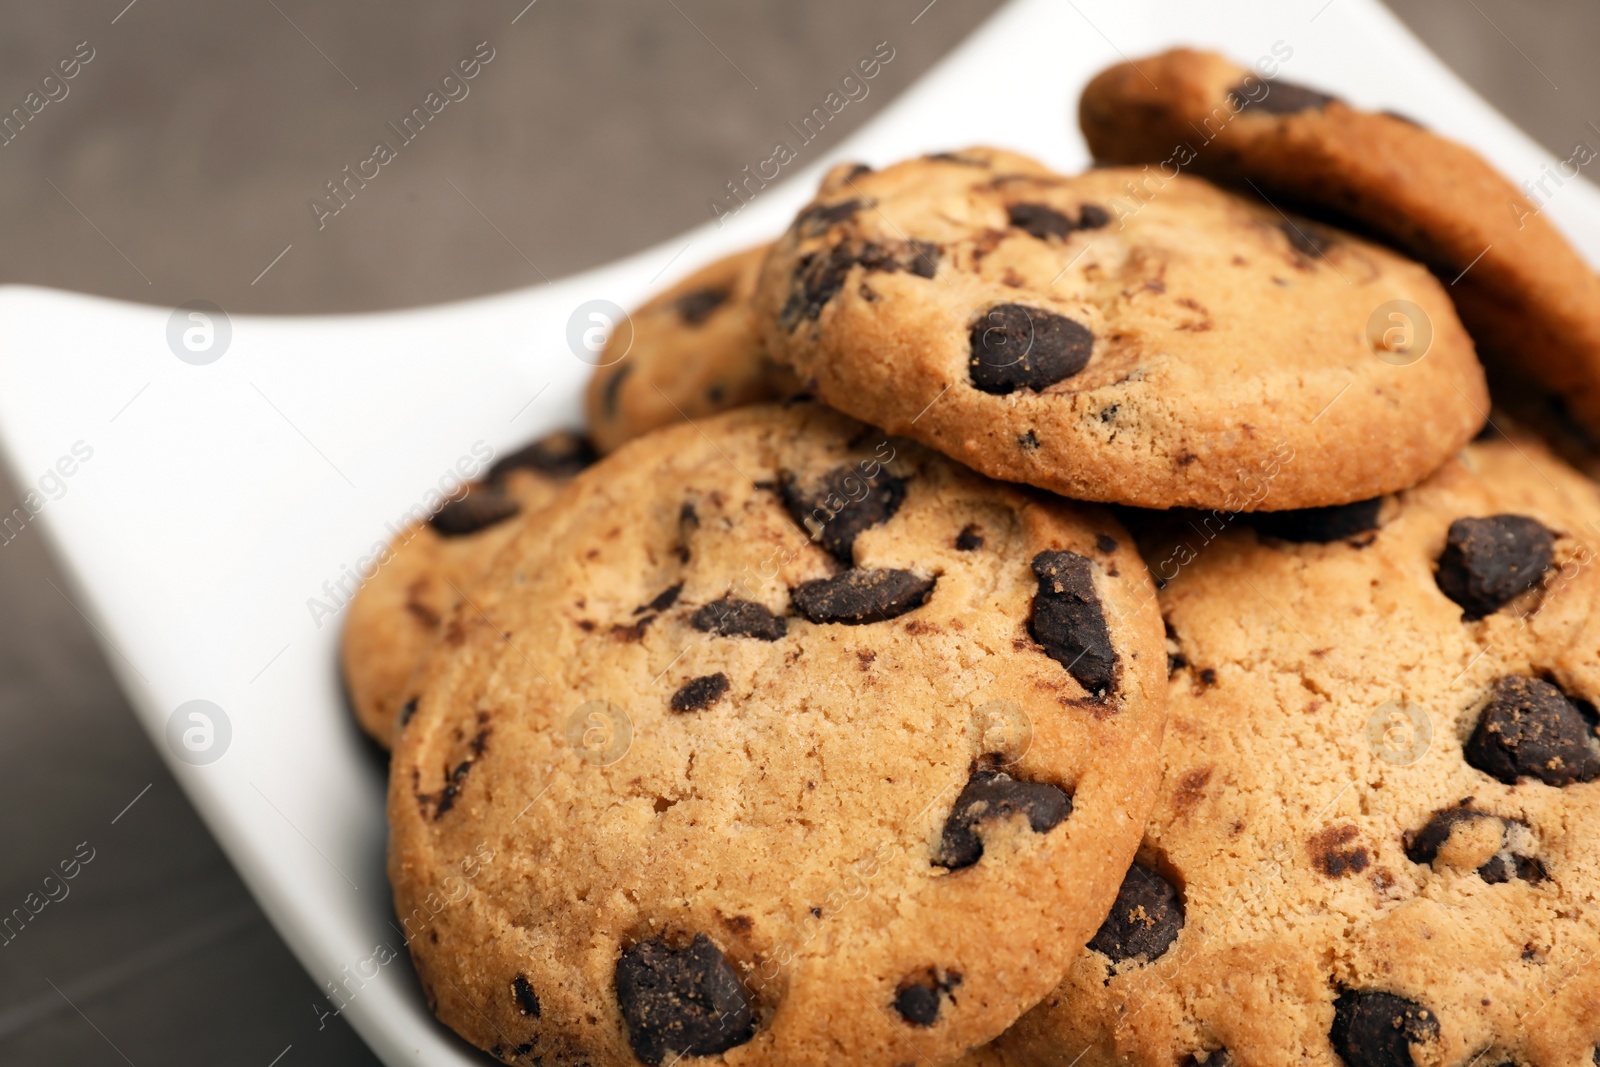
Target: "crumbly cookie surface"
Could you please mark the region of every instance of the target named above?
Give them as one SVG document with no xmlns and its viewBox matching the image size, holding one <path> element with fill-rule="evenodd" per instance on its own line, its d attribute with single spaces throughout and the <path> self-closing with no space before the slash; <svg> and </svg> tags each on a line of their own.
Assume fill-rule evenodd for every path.
<svg viewBox="0 0 1600 1067">
<path fill-rule="evenodd" d="M 1364 112 L 1324 93 L 1280 80 L 1268 81 L 1214 53 L 1180 49 L 1110 68 L 1089 83 L 1080 101 L 1079 121 L 1095 159 L 1118 164 L 1176 165 L 1245 188 L 1376 236 L 1430 265 L 1444 281 L 1487 361 L 1515 376 L 1530 375 L 1562 396 L 1593 430 L 1600 430 L 1600 279 L 1529 197 L 1469 148 L 1427 130 L 1399 114 Z"/>
<path fill-rule="evenodd" d="M 1600 491 L 1521 431 L 1472 445 L 1419 487 L 1386 499 L 1363 522 L 1339 525 L 1337 514 L 1314 516 L 1285 539 L 1235 522 L 1224 529 L 1203 515 L 1140 539 L 1162 589 L 1172 668 L 1163 790 L 1134 866 L 1108 919 L 1062 985 L 973 1065 L 1341 1065 L 1348 1067 L 1590 1066 L 1600 1043 L 1600 752 L 1595 706 L 1600 684 Z"/>
<path fill-rule="evenodd" d="M 495 554 L 511 540 L 519 518 L 535 513 L 553 498 L 562 483 L 593 460 L 593 449 L 584 439 L 569 433 L 555 433 L 501 458 L 491 467 L 487 479 L 446 504 L 428 520 L 408 524 L 379 556 L 379 567 L 352 599 L 341 637 L 341 664 L 348 697 L 358 722 L 372 738 L 386 749 L 405 700 L 405 688 L 458 599 L 487 569 Z"/>
<path fill-rule="evenodd" d="M 587 388 L 585 406 L 590 435 L 604 454 L 653 429 L 747 405 L 784 399 L 800 390 L 790 370 L 768 358 L 749 302 L 769 246 L 763 245 L 723 258 L 697 271 L 630 313 L 628 326 L 614 333 Z"/>
<path fill-rule="evenodd" d="M 909 161 L 876 173 L 837 168 L 768 258 L 756 303 L 772 353 L 790 362 L 808 388 L 837 408 L 924 442 L 993 477 L 1032 484 L 1073 497 L 1153 507 L 1198 506 L 1257 511 L 1342 503 L 1413 485 L 1471 437 L 1488 411 L 1482 376 L 1469 341 L 1440 285 L 1424 268 L 1353 236 L 1296 219 L 1183 175 L 1155 184 L 1140 170 L 1104 169 L 1066 178 L 1014 152 L 976 150 Z M 1431 346 L 1422 354 L 1392 330 L 1368 339 L 1373 315 L 1396 300 L 1417 306 L 1431 323 Z M 1146 186 L 1142 199 L 1128 194 L 1130 182 Z"/>
<path fill-rule="evenodd" d="M 390 870 L 397 910 L 431 1005 L 448 1025 L 508 1063 L 659 1064 L 686 1053 L 730 1064 L 942 1063 L 993 1037 L 1057 983 L 1110 905 L 1152 801 L 1167 680 L 1155 591 L 1126 534 L 1106 512 L 990 482 L 916 445 L 805 402 L 735 411 L 628 445 L 584 474 L 500 555 L 469 610 L 458 611 L 425 670 L 419 706 L 397 739 L 390 789 Z"/>
</svg>

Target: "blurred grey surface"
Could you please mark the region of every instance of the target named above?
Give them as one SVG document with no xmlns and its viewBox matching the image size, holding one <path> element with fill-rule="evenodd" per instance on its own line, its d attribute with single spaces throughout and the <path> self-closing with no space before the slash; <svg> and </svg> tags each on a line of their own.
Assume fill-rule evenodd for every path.
<svg viewBox="0 0 1600 1067">
<path fill-rule="evenodd" d="M 996 0 L 895 0 L 868 5 L 844 0 L 536 0 L 455 5 L 363 0 L 337 5 L 275 0 L 231 4 L 117 0 L 97 4 L 0 2 L 0 106 L 9 111 L 84 40 L 94 54 L 0 152 L 0 201 L 6 214 L 0 278 L 168 305 L 204 297 L 235 311 L 299 313 L 402 307 L 515 288 L 605 262 L 703 222 L 724 178 L 763 153 L 783 121 L 803 112 L 879 40 L 893 43 L 896 59 L 824 136 L 839 139 L 899 92 L 997 6 Z M 93 851 L 66 888 L 0 948 L 0 1064 L 373 1064 L 374 1060 L 342 1021 L 318 1029 L 320 994 L 261 915 L 136 724 L 34 529 L 0 547 L 0 810 L 0 913 L 22 906 L 62 861 Z M 1564 157 L 1577 140 L 1600 145 L 1600 73 L 1588 53 L 1600 36 L 1600 5 L 1573 0 L 1398 0 L 1394 10 L 1470 83 L 1543 144 Z M 468 89 L 321 227 L 309 203 L 358 161 L 482 41 L 494 51 Z M 16 506 L 16 489 L 0 478 L 0 514 Z"/>
</svg>

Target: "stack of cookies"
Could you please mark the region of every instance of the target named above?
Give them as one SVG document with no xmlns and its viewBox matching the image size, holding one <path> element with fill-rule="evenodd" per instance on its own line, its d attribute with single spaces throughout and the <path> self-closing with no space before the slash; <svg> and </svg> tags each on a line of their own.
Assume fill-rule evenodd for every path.
<svg viewBox="0 0 1600 1067">
<path fill-rule="evenodd" d="M 517 452 L 402 542 L 350 609 L 343 659 L 357 718 L 391 752 L 390 869 L 398 915 L 430 1006 L 444 1023 L 506 1064 L 924 1065 L 1573 1067 L 1600 1063 L 1600 505 L 1588 442 L 1600 425 L 1600 280 L 1523 197 L 1472 153 L 1413 124 L 1185 50 L 1107 70 L 1085 90 L 1079 119 L 1099 167 L 1074 177 L 990 147 L 833 171 L 778 241 L 716 263 L 641 307 L 588 389 L 589 441 L 562 434 Z"/>
</svg>

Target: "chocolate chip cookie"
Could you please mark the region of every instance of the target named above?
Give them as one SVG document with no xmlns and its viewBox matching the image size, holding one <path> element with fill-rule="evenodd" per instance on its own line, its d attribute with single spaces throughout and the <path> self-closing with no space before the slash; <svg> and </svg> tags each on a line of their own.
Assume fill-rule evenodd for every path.
<svg viewBox="0 0 1600 1067">
<path fill-rule="evenodd" d="M 790 370 L 768 358 L 749 304 L 768 246 L 763 245 L 718 260 L 656 296 L 630 314 L 628 325 L 615 331 L 586 390 L 585 404 L 590 433 L 600 451 L 608 453 L 628 440 L 656 428 L 742 406 L 781 399 L 800 390 Z"/>
<path fill-rule="evenodd" d="M 1140 170 L 1109 168 L 1067 178 L 1013 152 L 976 149 L 898 164 L 880 172 L 837 169 L 773 249 L 755 299 L 771 352 L 792 364 L 808 389 L 841 410 L 911 436 L 993 477 L 1040 486 L 1068 496 L 1160 508 L 1187 505 L 1241 512 L 1342 504 L 1414 485 L 1479 429 L 1488 409 L 1481 368 L 1442 288 L 1424 268 L 1375 245 L 1180 175 L 1130 200 L 1129 186 L 1149 181 Z M 1370 327 L 1396 301 L 1430 324 L 1429 337 Z"/>
<path fill-rule="evenodd" d="M 1288 210 L 1303 209 L 1391 244 L 1432 267 L 1444 281 L 1486 359 L 1513 377 L 1532 376 L 1560 395 L 1593 430 L 1600 430 L 1600 279 L 1529 198 L 1473 151 L 1396 114 L 1362 111 L 1325 93 L 1280 80 L 1268 81 L 1216 54 L 1180 49 L 1110 68 L 1090 82 L 1080 101 L 1080 123 L 1095 159 L 1116 164 L 1149 164 L 1163 174 L 1181 170 L 1202 174 L 1270 198 Z"/>
<path fill-rule="evenodd" d="M 663 1064 L 720 1054 L 728 1065 L 944 1062 L 991 1038 L 1056 985 L 1111 903 L 1153 797 L 1165 688 L 1163 638 L 1152 585 L 1127 535 L 1106 512 L 991 482 L 929 451 L 808 402 L 727 413 L 628 444 L 581 476 L 503 551 L 429 659 L 417 711 L 397 736 L 389 806 L 394 900 L 430 1004 L 445 1023 L 507 1063 Z"/>
<path fill-rule="evenodd" d="M 1161 798 L 1114 907 L 1063 985 L 994 1045 L 983 1062 L 1011 1065 L 1344 1064 L 1348 1067 L 1588 1066 L 1600 1039 L 1600 719 L 1600 503 L 1595 486 L 1525 435 L 1474 443 L 1419 487 L 1385 499 L 1350 522 L 1330 513 L 1309 520 L 1295 536 L 1190 515 L 1140 540 L 1163 587 L 1159 599 L 1169 628 L 1170 710 Z"/>
<path fill-rule="evenodd" d="M 510 541 L 517 525 L 513 517 L 535 512 L 553 498 L 560 485 L 594 460 L 594 449 L 583 437 L 563 432 L 547 436 L 494 462 L 483 482 L 471 485 L 425 520 L 408 524 L 377 556 L 377 569 L 352 598 L 342 635 L 341 660 L 348 697 L 360 725 L 378 744 L 388 747 L 397 716 L 404 713 L 404 687 L 435 640 L 443 621 L 460 596 L 486 569 L 496 553 Z"/>
</svg>

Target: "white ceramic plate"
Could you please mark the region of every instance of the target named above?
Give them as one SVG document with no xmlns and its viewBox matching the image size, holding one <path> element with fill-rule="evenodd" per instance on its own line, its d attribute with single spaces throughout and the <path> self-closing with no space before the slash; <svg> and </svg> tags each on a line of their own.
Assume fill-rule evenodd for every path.
<svg viewBox="0 0 1600 1067">
<path fill-rule="evenodd" d="M 1108 64 L 1182 42 L 1219 48 L 1244 62 L 1289 47 L 1281 76 L 1335 91 L 1360 106 L 1397 109 L 1479 149 L 1515 180 L 1537 177 L 1550 158 L 1457 80 L 1375 0 L 1260 0 L 1224 3 L 1014 0 L 867 127 L 785 183 L 771 187 L 736 217 L 576 278 L 491 298 L 398 313 L 329 317 L 235 317 L 228 350 L 209 366 L 180 362 L 166 342 L 171 311 L 28 287 L 0 288 L 0 436 L 13 476 L 46 501 L 36 518 L 69 575 L 69 595 L 94 626 L 140 718 L 248 885 L 316 982 L 341 987 L 346 1017 L 388 1065 L 484 1062 L 429 1017 L 389 916 L 381 771 L 347 716 L 335 667 L 339 618 L 314 619 L 311 598 L 332 602 L 323 583 L 336 584 L 479 440 L 500 451 L 580 418 L 579 394 L 590 368 L 571 354 L 565 336 L 573 309 L 594 298 L 632 307 L 652 289 L 723 253 L 781 231 L 828 163 L 851 158 L 878 165 L 912 154 L 983 142 L 1018 148 L 1070 171 L 1088 163 L 1072 111 L 1083 82 Z M 197 698 L 222 708 L 232 732 L 224 754 L 206 766 L 180 762 L 166 736 L 175 708 Z M 1600 192 L 1570 181 L 1546 209 L 1593 261 L 1600 258 Z M 401 958 L 365 981 L 375 951 L 381 945 Z"/>
</svg>

